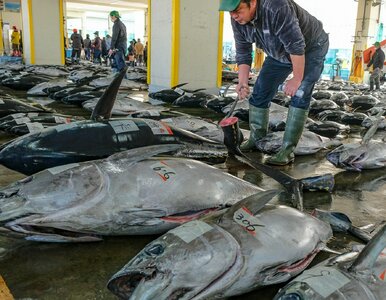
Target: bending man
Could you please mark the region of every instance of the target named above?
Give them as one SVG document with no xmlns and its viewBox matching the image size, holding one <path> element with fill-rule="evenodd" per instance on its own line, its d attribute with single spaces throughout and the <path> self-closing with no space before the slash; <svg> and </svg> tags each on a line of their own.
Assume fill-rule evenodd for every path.
<svg viewBox="0 0 386 300">
<path fill-rule="evenodd" d="M 322 23 L 298 5 L 292 0 L 220 0 L 220 10 L 230 12 L 236 47 L 236 59 L 239 69 L 239 83 L 236 91 L 241 99 L 249 95 L 248 77 L 252 60 L 252 44 L 255 43 L 257 48 L 262 48 L 267 55 L 250 98 L 249 123 L 251 132 L 250 139 L 241 145 L 242 150 L 255 150 L 255 142 L 267 134 L 270 104 L 278 89 L 279 85 L 283 83 L 292 71 L 293 77 L 284 85 L 284 93 L 292 97 L 288 114 L 282 147 L 278 153 L 268 159 L 268 163 L 278 165 L 286 165 L 294 160 L 293 152 L 301 136 L 306 119 L 313 89 L 323 70 L 325 56 L 329 47 L 328 36 L 324 31 Z M 295 95 L 298 90 L 303 91 L 303 95 L 299 97 Z"/>
</svg>

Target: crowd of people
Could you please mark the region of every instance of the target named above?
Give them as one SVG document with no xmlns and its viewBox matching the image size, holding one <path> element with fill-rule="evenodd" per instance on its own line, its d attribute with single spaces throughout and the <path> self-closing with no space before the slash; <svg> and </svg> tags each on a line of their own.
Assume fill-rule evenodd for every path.
<svg viewBox="0 0 386 300">
<path fill-rule="evenodd" d="M 139 38 L 131 40 L 127 48 L 127 34 L 125 25 L 120 19 L 121 17 L 117 11 L 110 12 L 110 17 L 113 23 L 112 36 L 108 34 L 104 37 L 101 38 L 98 31 L 95 30 L 93 40 L 88 33 L 84 39 L 77 29 L 73 29 L 73 32 L 70 37 L 71 49 L 72 49 L 71 58 L 71 63 L 79 63 L 80 59 L 84 59 L 99 64 L 103 64 L 110 65 L 118 71 L 122 69 L 126 65 L 133 66 L 146 66 L 147 60 L 147 43 L 144 45 Z"/>
</svg>

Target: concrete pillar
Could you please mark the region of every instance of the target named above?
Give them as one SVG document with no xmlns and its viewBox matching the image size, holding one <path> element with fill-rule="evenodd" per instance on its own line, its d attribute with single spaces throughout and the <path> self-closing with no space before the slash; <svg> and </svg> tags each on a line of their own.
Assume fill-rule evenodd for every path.
<svg viewBox="0 0 386 300">
<path fill-rule="evenodd" d="M 63 24 L 64 20 L 63 15 L 63 0 L 21 0 L 23 28 L 23 43 L 24 59 L 27 64 L 37 64 L 60 65 L 64 65 L 65 61 L 64 48 L 64 28 Z"/>
<path fill-rule="evenodd" d="M 363 66 L 363 51 L 369 47 L 375 40 L 376 35 L 380 17 L 381 1 L 373 0 L 358 0 L 358 4 L 357 19 L 355 33 L 354 38 L 353 55 L 351 72 L 350 76 L 350 80 L 356 82 L 362 82 L 363 78 L 364 71 Z"/>
<path fill-rule="evenodd" d="M 223 13 L 218 11 L 219 1 L 195 0 L 148 0 L 148 8 L 149 20 L 147 25 L 148 37 L 148 44 L 151 60 L 148 65 L 150 90 L 152 91 L 171 87 L 181 83 L 189 83 L 186 87 L 192 89 L 205 88 L 210 90 L 218 88 L 221 84 L 222 62 L 222 47 Z"/>
</svg>

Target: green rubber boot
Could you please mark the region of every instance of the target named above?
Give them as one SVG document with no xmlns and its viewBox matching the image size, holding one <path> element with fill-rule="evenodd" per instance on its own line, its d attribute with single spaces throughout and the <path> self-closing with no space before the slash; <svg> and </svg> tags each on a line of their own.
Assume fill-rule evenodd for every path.
<svg viewBox="0 0 386 300">
<path fill-rule="evenodd" d="M 306 121 L 308 114 L 308 110 L 297 108 L 290 106 L 288 113 L 283 141 L 283 143 L 279 152 L 271 157 L 266 161 L 268 164 L 277 165 L 286 165 L 294 161 L 295 156 L 293 152 L 298 143 L 303 131 L 304 125 Z"/>
<path fill-rule="evenodd" d="M 252 105 L 249 105 L 249 117 L 250 137 L 248 140 L 241 144 L 240 149 L 243 151 L 251 151 L 256 149 L 255 143 L 260 139 L 266 136 L 268 128 L 269 112 L 269 108 L 258 108 Z"/>
</svg>

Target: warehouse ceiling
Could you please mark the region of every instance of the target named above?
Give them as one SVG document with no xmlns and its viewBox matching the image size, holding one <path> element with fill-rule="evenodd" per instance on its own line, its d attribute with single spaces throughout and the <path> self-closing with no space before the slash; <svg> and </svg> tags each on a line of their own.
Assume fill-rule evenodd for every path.
<svg viewBox="0 0 386 300">
<path fill-rule="evenodd" d="M 146 0 L 67 0 L 67 10 L 82 12 L 103 12 L 110 11 L 114 9 L 120 11 L 120 12 L 134 10 L 146 10 L 148 1 Z"/>
</svg>

